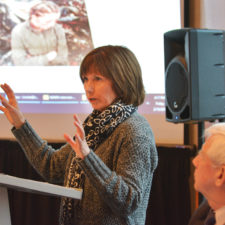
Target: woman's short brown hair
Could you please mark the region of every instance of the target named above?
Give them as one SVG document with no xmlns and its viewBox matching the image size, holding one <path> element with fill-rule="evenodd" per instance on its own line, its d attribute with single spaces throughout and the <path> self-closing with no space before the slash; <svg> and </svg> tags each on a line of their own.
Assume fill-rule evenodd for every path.
<svg viewBox="0 0 225 225">
<path fill-rule="evenodd" d="M 125 47 L 121 46 L 115 46 L 109 45 L 96 48 L 87 54 L 83 60 L 80 67 L 80 77 L 83 82 L 83 76 L 87 74 L 92 71 L 100 74 L 110 79 L 113 83 L 113 87 L 119 98 L 126 104 L 133 104 L 135 107 L 143 103 L 145 96 L 145 92 L 142 78 L 142 74 L 140 66 L 138 61 L 136 57 L 132 51 Z"/>
</svg>

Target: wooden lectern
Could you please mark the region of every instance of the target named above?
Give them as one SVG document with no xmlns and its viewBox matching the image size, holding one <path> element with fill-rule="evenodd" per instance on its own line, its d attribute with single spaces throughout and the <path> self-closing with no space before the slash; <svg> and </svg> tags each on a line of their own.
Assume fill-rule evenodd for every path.
<svg viewBox="0 0 225 225">
<path fill-rule="evenodd" d="M 48 183 L 42 182 L 26 179 L 16 177 L 0 173 L 0 225 L 11 225 L 10 209 L 9 207 L 8 194 L 7 189 L 10 188 L 15 189 L 19 191 L 36 193 L 41 194 L 48 195 L 52 195 L 62 197 L 67 197 L 77 199 L 81 199 L 82 195 L 82 189 L 70 188 L 65 187 Z"/>
</svg>

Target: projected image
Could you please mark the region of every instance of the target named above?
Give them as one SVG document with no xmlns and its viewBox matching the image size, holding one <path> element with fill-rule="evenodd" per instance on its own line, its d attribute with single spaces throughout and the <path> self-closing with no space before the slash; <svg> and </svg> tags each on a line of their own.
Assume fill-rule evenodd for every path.
<svg viewBox="0 0 225 225">
<path fill-rule="evenodd" d="M 66 65 L 75 66 L 79 65 L 82 59 L 86 53 L 93 49 L 93 45 L 86 8 L 84 0 L 47 0 L 43 1 L 29 0 L 0 0 L 0 65 L 11 66 L 68 66 Z"/>
<path fill-rule="evenodd" d="M 180 27 L 180 1 L 175 0 L 167 1 L 155 1 L 150 7 L 148 1 L 144 0 L 135 1 L 125 0 L 100 0 L 96 1 L 90 0 L 0 0 L 0 83 L 7 83 L 13 88 L 21 110 L 28 114 L 56 114 L 85 113 L 89 114 L 91 109 L 90 105 L 85 97 L 84 90 L 79 74 L 80 63 L 86 54 L 94 48 L 105 45 L 120 45 L 125 46 L 134 52 L 141 66 L 146 95 L 144 103 L 139 107 L 139 111 L 144 114 L 165 114 L 164 78 L 163 33 Z M 0 94 L 4 94 L 0 88 Z"/>
<path fill-rule="evenodd" d="M 40 14 L 36 12 L 31 13 L 35 15 L 32 21 L 34 26 L 39 27 L 41 21 L 43 26 L 52 25 L 57 26 L 58 35 L 62 35 L 60 39 L 62 48 L 61 54 L 60 65 L 57 64 L 57 59 L 54 48 L 51 53 L 45 52 L 46 47 L 42 46 L 34 51 L 43 51 L 52 60 L 47 66 L 38 65 L 31 64 L 31 55 L 27 54 L 27 66 L 16 66 L 12 58 L 11 39 L 15 29 L 29 19 L 30 15 L 30 10 L 37 2 L 36 0 L 0 0 L 0 84 L 8 83 L 13 89 L 21 111 L 26 114 L 28 119 L 32 117 L 32 124 L 39 126 L 45 132 L 44 136 L 50 135 L 50 139 L 57 139 L 61 140 L 61 133 L 57 127 L 59 121 L 62 125 L 63 130 L 66 124 L 71 124 L 71 130 L 74 130 L 73 123 L 67 121 L 72 118 L 71 114 L 78 113 L 83 119 L 93 110 L 86 97 L 83 85 L 79 75 L 80 64 L 85 55 L 94 48 L 106 45 L 121 45 L 130 49 L 136 56 L 140 64 L 142 72 L 146 95 L 145 101 L 138 109 L 140 113 L 148 117 L 157 116 L 162 117 L 164 122 L 165 109 L 164 80 L 164 46 L 163 34 L 170 30 L 179 29 L 181 25 L 180 1 L 176 0 L 164 1 L 166 0 L 151 1 L 141 0 L 137 1 L 125 0 L 47 0 L 44 1 L 54 3 L 58 7 L 44 7 L 45 11 L 53 11 L 43 18 L 34 18 Z M 50 47 L 56 38 L 53 33 L 51 38 L 44 38 L 43 45 L 47 42 Z M 47 132 L 42 125 L 44 117 L 47 126 L 52 128 L 53 132 Z M 0 137 L 6 136 L 6 130 L 9 130 L 8 136 L 11 136 L 10 129 L 0 129 Z M 0 113 L 0 126 L 4 128 L 5 117 Z M 161 126 L 161 122 L 155 121 L 157 127 L 160 127 L 160 135 L 165 132 Z M 57 18 L 56 23 L 51 24 L 49 20 Z M 41 119 L 42 123 L 36 122 L 36 118 Z M 6 97 L 1 88 L 0 94 Z M 59 8 L 60 15 L 57 14 L 57 8 Z M 22 37 L 25 38 L 25 32 L 23 32 Z M 27 45 L 30 40 L 26 40 Z M 35 44 L 34 40 L 31 44 Z M 26 62 L 24 59 L 22 63 Z"/>
</svg>

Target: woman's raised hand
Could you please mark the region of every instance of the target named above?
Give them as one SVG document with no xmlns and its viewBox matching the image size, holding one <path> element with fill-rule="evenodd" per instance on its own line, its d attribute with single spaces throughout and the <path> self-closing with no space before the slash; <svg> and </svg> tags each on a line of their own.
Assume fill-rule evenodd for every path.
<svg viewBox="0 0 225 225">
<path fill-rule="evenodd" d="M 25 118 L 21 111 L 19 109 L 17 101 L 14 93 L 10 86 L 7 84 L 1 84 L 0 86 L 6 94 L 8 99 L 8 100 L 1 95 L 0 94 L 0 98 L 2 105 L 0 105 L 0 109 L 5 115 L 10 123 L 17 128 L 21 127 L 25 121 Z"/>
<path fill-rule="evenodd" d="M 64 137 L 66 140 L 71 146 L 75 152 L 78 157 L 82 159 L 84 159 L 90 152 L 90 150 L 85 139 L 85 135 L 83 127 L 81 122 L 78 118 L 77 115 L 74 115 L 74 124 L 76 128 L 75 140 L 70 136 L 68 134 L 64 134 Z"/>
</svg>

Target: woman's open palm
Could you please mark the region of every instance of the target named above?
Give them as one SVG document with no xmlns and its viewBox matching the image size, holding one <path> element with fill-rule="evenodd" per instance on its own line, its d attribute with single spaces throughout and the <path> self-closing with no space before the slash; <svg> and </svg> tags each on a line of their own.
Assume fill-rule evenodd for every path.
<svg viewBox="0 0 225 225">
<path fill-rule="evenodd" d="M 17 128 L 19 128 L 25 121 L 25 119 L 22 113 L 19 109 L 17 101 L 14 93 L 10 86 L 7 84 L 1 84 L 0 86 L 3 90 L 7 96 L 8 100 L 4 97 L 1 95 L 0 94 L 0 98 L 2 105 L 0 105 L 0 109 L 5 115 L 10 123 Z"/>
<path fill-rule="evenodd" d="M 85 139 L 85 135 L 83 127 L 81 122 L 77 116 L 78 115 L 74 115 L 74 124 L 76 128 L 75 140 L 70 136 L 68 134 L 64 134 L 64 137 L 66 140 L 71 146 L 75 152 L 78 157 L 82 159 L 84 159 L 86 155 L 88 155 L 90 152 L 90 150 Z"/>
</svg>

